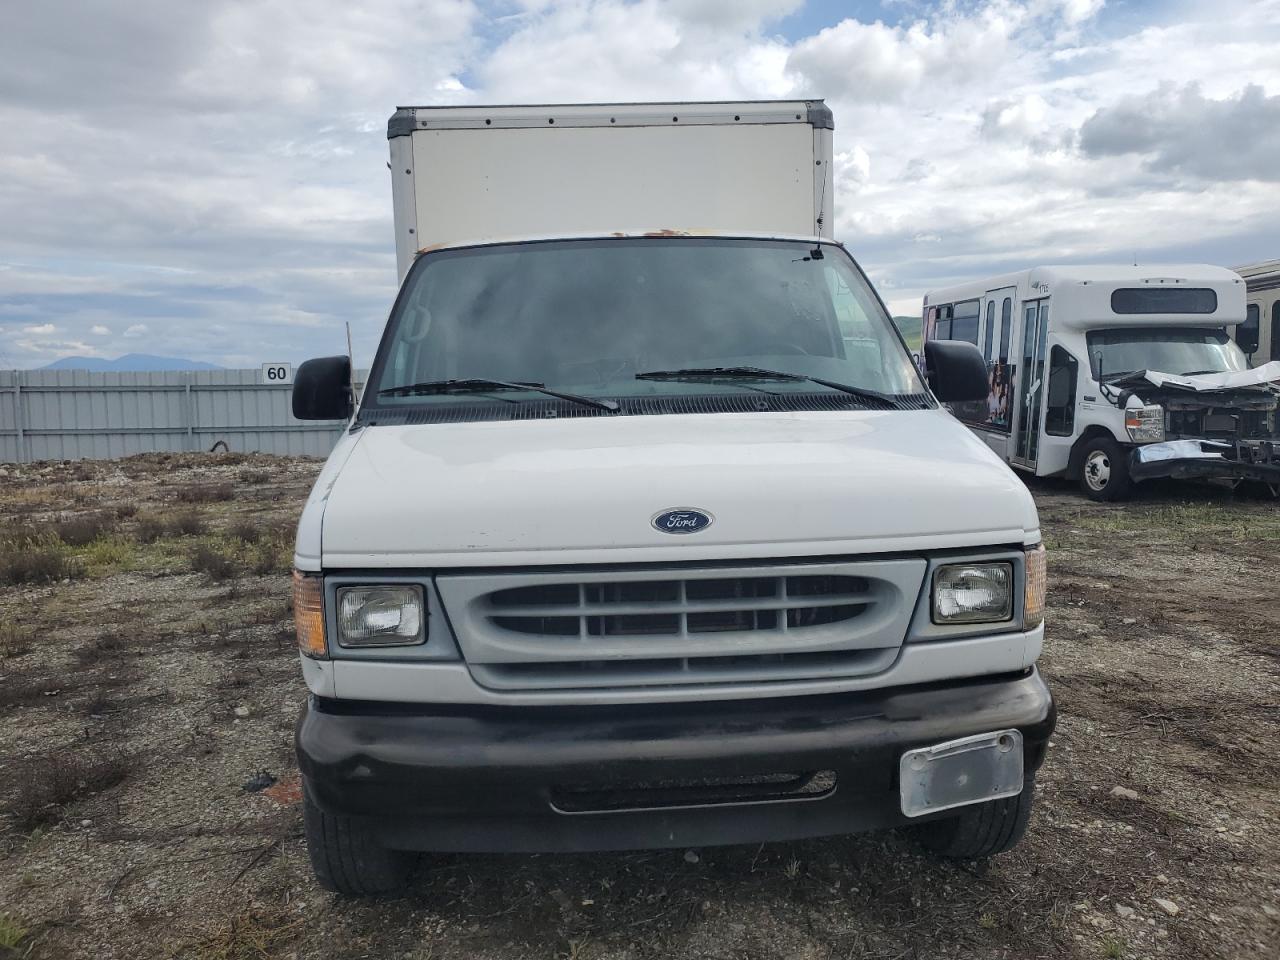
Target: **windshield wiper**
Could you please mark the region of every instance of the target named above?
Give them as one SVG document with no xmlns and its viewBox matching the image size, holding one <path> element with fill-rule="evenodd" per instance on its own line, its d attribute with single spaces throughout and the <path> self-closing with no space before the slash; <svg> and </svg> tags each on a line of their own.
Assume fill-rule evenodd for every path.
<svg viewBox="0 0 1280 960">
<path fill-rule="evenodd" d="M 694 368 L 650 371 L 635 374 L 635 380 L 721 379 L 741 379 L 776 380 L 813 383 L 866 400 L 877 402 L 891 408 L 897 407 L 898 402 L 895 398 L 877 391 L 806 375 L 751 366 L 724 366 L 720 367 Z"/>
<path fill-rule="evenodd" d="M 527 390 L 541 393 L 560 399 L 616 413 L 620 408 L 616 402 L 557 391 L 537 382 L 519 382 L 482 378 L 462 378 L 421 382 L 378 390 L 378 396 L 411 396 L 474 392 L 486 392 L 494 390 Z"/>
</svg>

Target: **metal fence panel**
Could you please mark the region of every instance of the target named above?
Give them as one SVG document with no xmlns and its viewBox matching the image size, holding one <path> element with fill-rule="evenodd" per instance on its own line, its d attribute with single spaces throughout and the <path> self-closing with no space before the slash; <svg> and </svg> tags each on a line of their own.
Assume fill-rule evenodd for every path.
<svg viewBox="0 0 1280 960">
<path fill-rule="evenodd" d="M 221 440 L 230 451 L 325 456 L 345 426 L 338 421 L 304 422 L 292 418 L 289 385 L 263 383 L 260 370 L 240 370 L 141 372 L 96 372 L 73 370 L 0 370 L 0 462 L 117 458 L 143 452 L 207 451 Z"/>
</svg>

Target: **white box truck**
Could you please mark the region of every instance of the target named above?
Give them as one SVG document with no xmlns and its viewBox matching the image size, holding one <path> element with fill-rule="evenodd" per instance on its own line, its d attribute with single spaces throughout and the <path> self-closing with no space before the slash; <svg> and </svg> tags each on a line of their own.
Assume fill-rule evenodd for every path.
<svg viewBox="0 0 1280 960">
<path fill-rule="evenodd" d="M 726 844 L 907 826 L 942 856 L 985 857 L 1013 846 L 1027 827 L 1034 779 L 1056 719 L 1052 698 L 1035 667 L 1043 639 L 1045 560 L 1034 502 L 1010 469 L 939 404 L 987 396 L 986 365 L 971 343 L 928 343 L 926 383 L 858 264 L 831 238 L 831 114 L 820 101 L 399 109 L 389 121 L 400 287 L 359 404 L 353 403 L 347 357 L 308 360 L 296 373 L 293 408 L 298 418 L 350 420 L 301 514 L 295 551 L 294 608 L 308 703 L 296 730 L 308 848 L 320 883 L 350 895 L 397 888 L 421 851 L 560 851 Z"/>
</svg>

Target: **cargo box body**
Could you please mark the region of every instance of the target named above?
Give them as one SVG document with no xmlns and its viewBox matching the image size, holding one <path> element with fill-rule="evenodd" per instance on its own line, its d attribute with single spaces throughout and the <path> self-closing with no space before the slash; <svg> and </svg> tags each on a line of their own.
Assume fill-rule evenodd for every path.
<svg viewBox="0 0 1280 960">
<path fill-rule="evenodd" d="M 832 218 L 832 117 L 822 101 L 747 102 L 475 107 L 400 107 L 388 124 L 399 278 L 403 278 L 419 249 L 515 238 L 670 231 L 696 233 L 792 235 L 830 237 Z"/>
</svg>

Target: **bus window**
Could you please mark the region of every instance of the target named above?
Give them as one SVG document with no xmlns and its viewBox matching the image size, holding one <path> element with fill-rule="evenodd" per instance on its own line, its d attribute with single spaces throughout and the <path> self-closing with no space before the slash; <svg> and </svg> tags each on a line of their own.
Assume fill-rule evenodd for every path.
<svg viewBox="0 0 1280 960">
<path fill-rule="evenodd" d="M 1272 360 L 1276 360 L 1280 359 L 1280 300 L 1276 300 L 1272 306 L 1271 327 L 1270 356 Z"/>
<path fill-rule="evenodd" d="M 1235 339 L 1242 352 L 1251 355 L 1258 349 L 1260 328 L 1260 307 L 1256 304 L 1248 304 L 1245 322 L 1235 329 Z M 1273 351 L 1275 341 L 1273 337 Z"/>
<path fill-rule="evenodd" d="M 1011 319 L 1012 303 L 1011 298 L 1004 298 L 1002 306 L 1001 335 L 999 351 L 999 360 L 1004 363 L 1008 363 L 1011 334 Z"/>
<path fill-rule="evenodd" d="M 984 358 L 989 364 L 992 359 L 992 351 L 994 327 L 994 315 L 995 301 L 989 301 L 987 305 L 986 314 L 986 325 L 984 343 Z"/>
<path fill-rule="evenodd" d="M 951 305 L 943 305 L 938 307 L 937 320 L 935 326 L 935 339 L 943 340 L 947 340 L 951 339 Z"/>
<path fill-rule="evenodd" d="M 950 339 L 966 341 L 977 346 L 979 329 L 980 307 L 978 299 L 955 304 L 953 309 Z"/>
<path fill-rule="evenodd" d="M 1057 436 L 1070 436 L 1074 428 L 1074 411 L 1076 403 L 1076 387 L 1078 376 L 1078 361 L 1062 347 L 1055 345 L 1051 350 L 1045 423 L 1045 433 Z"/>
</svg>

